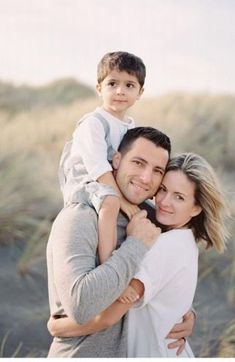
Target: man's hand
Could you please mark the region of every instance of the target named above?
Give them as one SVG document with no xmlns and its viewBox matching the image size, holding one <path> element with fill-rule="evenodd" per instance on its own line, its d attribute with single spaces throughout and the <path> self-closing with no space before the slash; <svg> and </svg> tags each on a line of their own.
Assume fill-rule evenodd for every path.
<svg viewBox="0 0 235 362">
<path fill-rule="evenodd" d="M 146 210 L 141 210 L 141 211 L 135 214 L 127 226 L 127 234 L 128 236 L 132 236 L 140 240 L 149 248 L 153 245 L 157 238 L 161 233 L 161 229 L 157 227 L 148 219 L 147 218 L 147 214 Z"/>
<path fill-rule="evenodd" d="M 187 337 L 192 333 L 195 322 L 195 313 L 192 311 L 188 311 L 183 317 L 183 322 L 175 325 L 166 338 L 178 340 L 168 345 L 168 348 L 171 349 L 177 348 L 177 355 L 181 355 L 180 354 L 183 350 L 185 346 L 186 338 Z"/>
</svg>

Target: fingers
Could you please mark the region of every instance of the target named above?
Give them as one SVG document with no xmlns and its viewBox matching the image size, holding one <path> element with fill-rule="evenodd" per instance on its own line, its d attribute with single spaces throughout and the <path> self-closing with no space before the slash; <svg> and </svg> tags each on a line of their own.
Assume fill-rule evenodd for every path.
<svg viewBox="0 0 235 362">
<path fill-rule="evenodd" d="M 147 217 L 147 211 L 145 210 L 142 210 L 138 211 L 134 216 L 133 214 L 133 219 L 138 220 L 138 219 L 142 219 Z"/>
<path fill-rule="evenodd" d="M 174 339 L 179 340 L 177 339 L 185 338 L 187 336 L 187 332 L 185 331 L 182 331 L 178 332 L 173 332 L 175 333 L 171 332 L 169 333 L 166 338 L 169 339 Z"/>
<path fill-rule="evenodd" d="M 191 312 L 185 315 L 182 323 L 179 323 L 174 326 L 166 338 L 177 339 L 185 337 L 188 337 L 192 332 L 195 321 L 194 314 Z"/>
<path fill-rule="evenodd" d="M 134 295 L 136 296 L 131 295 L 129 296 L 121 296 L 119 299 L 119 301 L 125 304 L 126 303 L 132 303 L 136 302 L 139 298 L 139 295 Z"/>
<path fill-rule="evenodd" d="M 132 303 L 136 302 L 139 298 L 140 297 L 139 295 L 134 288 L 130 285 L 129 285 L 119 298 L 119 301 L 123 303 Z"/>
<path fill-rule="evenodd" d="M 182 346 L 178 348 L 177 352 L 176 353 L 178 357 L 183 351 L 185 347 L 185 344 L 186 343 L 182 344 Z"/>
<path fill-rule="evenodd" d="M 140 209 L 136 206 L 134 205 L 132 206 L 128 209 L 126 213 L 129 219 L 130 221 L 134 215 L 140 211 Z"/>
<path fill-rule="evenodd" d="M 181 352 L 182 354 L 183 349 L 184 351 L 186 341 L 185 338 L 182 338 L 178 340 L 167 345 L 169 346 L 166 346 L 170 349 L 175 349 L 177 348 L 176 354 L 179 355 L 180 355 Z"/>
</svg>

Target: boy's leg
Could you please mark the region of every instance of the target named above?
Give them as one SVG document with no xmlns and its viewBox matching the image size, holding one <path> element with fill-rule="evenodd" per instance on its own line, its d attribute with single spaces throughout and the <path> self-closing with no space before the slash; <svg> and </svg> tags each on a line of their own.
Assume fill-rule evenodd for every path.
<svg viewBox="0 0 235 362">
<path fill-rule="evenodd" d="M 117 241 L 117 219 L 120 208 L 120 201 L 118 197 L 109 195 L 105 197 L 100 208 L 98 216 L 98 239 L 99 237 L 98 246 L 98 252 L 100 263 L 102 263 L 109 258 L 113 251 L 116 247 Z"/>
</svg>

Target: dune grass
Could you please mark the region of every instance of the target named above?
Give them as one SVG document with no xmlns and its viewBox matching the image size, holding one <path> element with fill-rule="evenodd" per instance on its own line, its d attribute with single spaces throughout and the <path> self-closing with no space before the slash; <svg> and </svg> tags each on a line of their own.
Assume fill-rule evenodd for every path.
<svg viewBox="0 0 235 362">
<path fill-rule="evenodd" d="M 0 184 L 0 246 L 16 242 L 23 242 L 25 246 L 24 252 L 18 262 L 18 269 L 23 275 L 28 272 L 34 259 L 45 254 L 46 241 L 53 220 L 62 205 L 62 201 L 57 178 L 57 169 L 60 155 L 65 141 L 70 138 L 77 120 L 85 113 L 93 110 L 98 103 L 97 99 L 91 99 L 76 102 L 68 106 L 17 113 L 13 116 L 6 113 L 0 113 L 0 167 L 1 171 Z M 150 125 L 167 132 L 172 139 L 174 152 L 185 151 L 197 152 L 206 157 L 216 169 L 226 189 L 233 217 L 235 213 L 235 190 L 234 183 L 235 167 L 234 148 L 235 120 L 235 98 L 230 96 L 188 95 L 180 94 L 174 94 L 154 99 L 146 99 L 137 104 L 130 113 L 137 121 L 137 125 Z M 228 249 L 222 257 L 212 252 L 201 255 L 200 263 L 198 295 L 196 297 L 196 308 L 199 316 L 197 329 L 198 336 L 195 343 L 199 357 L 235 357 L 235 343 L 234 339 L 235 323 L 233 318 L 221 320 L 221 315 L 228 309 L 234 316 L 235 304 L 235 249 L 234 238 L 235 230 L 231 221 L 231 237 Z M 8 336 L 2 342 L 1 354 L 4 354 L 4 349 Z M 211 303 L 209 298 L 213 298 L 213 314 L 209 308 Z M 225 295 L 221 302 L 220 296 L 222 283 L 222 291 Z M 203 298 L 205 292 L 208 298 Z"/>
</svg>

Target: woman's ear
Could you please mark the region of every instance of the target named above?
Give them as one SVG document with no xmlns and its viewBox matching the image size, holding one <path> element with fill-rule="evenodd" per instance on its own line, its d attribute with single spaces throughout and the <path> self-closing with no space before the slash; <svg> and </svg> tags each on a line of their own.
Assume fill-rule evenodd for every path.
<svg viewBox="0 0 235 362">
<path fill-rule="evenodd" d="M 113 156 L 112 163 L 113 169 L 116 170 L 118 169 L 120 164 L 121 158 L 121 154 L 120 152 L 116 152 Z"/>
<path fill-rule="evenodd" d="M 202 210 L 202 207 L 199 205 L 194 205 L 191 215 L 191 217 L 194 217 L 200 214 Z"/>
</svg>

